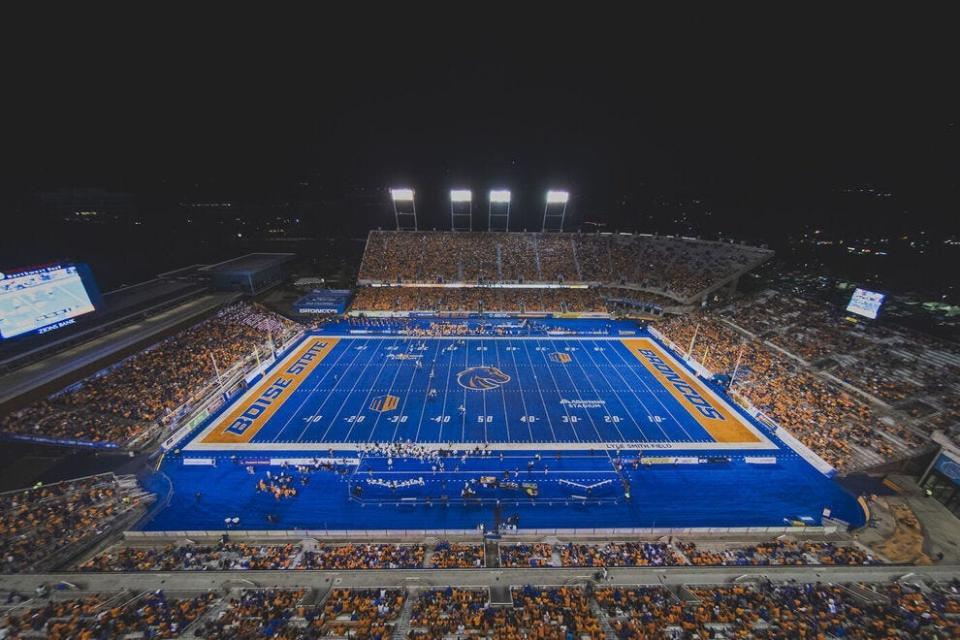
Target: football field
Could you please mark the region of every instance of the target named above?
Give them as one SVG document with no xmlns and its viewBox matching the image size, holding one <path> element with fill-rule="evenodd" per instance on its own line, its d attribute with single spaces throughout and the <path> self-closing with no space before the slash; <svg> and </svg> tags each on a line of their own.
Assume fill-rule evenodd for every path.
<svg viewBox="0 0 960 640">
<path fill-rule="evenodd" d="M 534 443 L 562 449 L 615 448 L 708 450 L 777 448 L 754 425 L 652 338 L 564 337 L 417 338 L 398 336 L 308 336 L 187 446 L 186 450 L 344 450 L 368 443 L 412 442 L 427 445 L 489 446 L 494 449 L 523 449 Z"/>
</svg>

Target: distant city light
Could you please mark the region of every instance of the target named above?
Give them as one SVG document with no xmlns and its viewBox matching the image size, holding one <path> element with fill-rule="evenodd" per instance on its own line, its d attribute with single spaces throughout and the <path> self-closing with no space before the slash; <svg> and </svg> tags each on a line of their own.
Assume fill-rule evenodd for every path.
<svg viewBox="0 0 960 640">
<path fill-rule="evenodd" d="M 566 191 L 551 191 L 553 190 L 547 192 L 546 200 L 548 204 L 564 204 L 568 202 L 569 197 L 569 193 Z"/>
<path fill-rule="evenodd" d="M 391 189 L 390 191 L 393 201 L 414 201 L 414 190 L 407 188 L 399 188 L 397 189 Z"/>
<path fill-rule="evenodd" d="M 489 193 L 489 198 L 490 202 L 495 203 L 511 203 L 511 192 L 508 190 L 491 190 Z"/>
<path fill-rule="evenodd" d="M 467 189 L 463 189 L 459 190 L 451 190 L 450 195 L 452 202 L 471 202 L 472 198 L 472 192 Z"/>
</svg>

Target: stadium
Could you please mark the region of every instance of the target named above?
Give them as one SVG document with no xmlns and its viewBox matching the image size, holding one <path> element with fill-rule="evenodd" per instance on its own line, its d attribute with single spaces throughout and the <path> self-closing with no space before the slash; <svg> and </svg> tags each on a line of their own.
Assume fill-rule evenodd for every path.
<svg viewBox="0 0 960 640">
<path fill-rule="evenodd" d="M 884 298 L 859 289 L 842 310 L 771 288 L 741 294 L 737 284 L 773 257 L 773 251 L 745 244 L 643 234 L 537 232 L 406 230 L 397 214 L 398 230 L 369 232 L 354 289 L 316 289 L 281 309 L 267 306 L 271 289 L 283 285 L 290 254 L 258 254 L 168 275 L 130 291 L 99 294 L 87 265 L 57 264 L 5 273 L 3 328 L 10 339 L 7 357 L 11 410 L 0 423 L 7 441 L 125 454 L 140 461 L 132 473 L 100 473 L 3 493 L 4 630 L 30 638 L 29 629 L 102 629 L 120 633 L 148 632 L 163 637 L 505 637 L 522 633 L 554 637 L 668 637 L 703 630 L 756 634 L 762 619 L 732 615 L 733 608 L 761 611 L 791 599 L 814 608 L 824 629 L 848 629 L 854 608 L 895 625 L 915 616 L 955 631 L 960 597 L 944 585 L 955 579 L 951 564 L 928 566 L 914 579 L 897 579 L 927 556 L 909 530 L 911 486 L 940 487 L 958 459 L 950 442 L 952 394 L 932 387 L 909 391 L 873 352 L 892 343 L 928 354 L 916 366 L 956 366 L 960 352 L 871 325 Z M 70 367 L 56 355 L 89 348 L 112 362 L 51 393 L 40 383 Z M 95 329 L 103 323 L 136 328 L 144 346 L 126 354 L 118 337 Z M 142 322 L 144 306 L 171 314 L 170 324 L 152 336 Z M 23 354 L 40 351 L 44 365 L 28 371 L 37 384 L 23 393 Z M 836 352 L 857 353 L 830 373 L 811 365 Z M 801 612 L 775 623 L 783 633 L 812 622 Z M 921 420 L 901 406 L 906 397 L 931 409 Z M 798 587 L 808 566 L 829 582 Z M 194 572 L 212 576 L 216 588 L 201 587 Z M 391 190 L 395 207 L 414 191 Z"/>
<path fill-rule="evenodd" d="M 0 184 L 0 640 L 960 640 L 960 189 L 954 47 L 949 16 L 913 24 L 903 7 L 884 25 L 881 9 L 782 21 L 757 13 L 626 19 L 590 11 L 500 11 L 488 5 L 442 13 L 407 3 L 395 20 L 385 5 L 278 20 L 258 7 L 254 25 L 235 24 L 241 12 L 163 11 L 139 21 L 82 4 L 76 17 L 12 19 L 3 147 L 7 157 Z"/>
</svg>

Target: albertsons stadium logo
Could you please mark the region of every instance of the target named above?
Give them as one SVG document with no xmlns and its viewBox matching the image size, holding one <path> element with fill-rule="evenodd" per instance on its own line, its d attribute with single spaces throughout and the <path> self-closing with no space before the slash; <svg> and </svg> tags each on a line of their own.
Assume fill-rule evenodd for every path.
<svg viewBox="0 0 960 640">
<path fill-rule="evenodd" d="M 496 367 L 492 366 L 478 366 L 471 367 L 457 374 L 457 381 L 459 385 L 467 389 L 485 391 L 500 387 L 510 381 L 511 377 Z"/>
</svg>

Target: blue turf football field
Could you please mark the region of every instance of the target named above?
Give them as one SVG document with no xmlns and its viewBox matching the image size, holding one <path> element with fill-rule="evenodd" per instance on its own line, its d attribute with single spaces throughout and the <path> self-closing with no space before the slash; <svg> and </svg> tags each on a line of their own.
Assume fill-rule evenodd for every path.
<svg viewBox="0 0 960 640">
<path fill-rule="evenodd" d="M 615 339 L 573 339 L 541 338 L 509 339 L 425 339 L 390 337 L 342 338 L 250 441 L 255 444 L 390 442 L 401 440 L 435 443 L 586 443 L 619 442 L 704 443 L 713 441 L 676 399 Z M 383 409 L 387 397 L 396 408 Z M 504 382 L 482 375 L 498 376 L 501 371 Z M 491 389 L 472 388 L 486 383 Z"/>
<path fill-rule="evenodd" d="M 713 429 L 657 374 L 639 360 L 621 338 L 652 341 L 672 369 L 696 377 L 664 346 L 633 326 L 624 337 L 608 322 L 555 322 L 549 327 L 580 335 L 551 335 L 545 330 L 506 336 L 423 338 L 378 333 L 376 329 L 353 335 L 338 325 L 295 346 L 244 394 L 185 439 L 182 453 L 167 456 L 151 483 L 162 492 L 172 483 L 170 505 L 142 527 L 151 530 L 209 530 L 221 527 L 224 517 L 244 513 L 249 529 L 471 529 L 488 517 L 496 501 L 520 515 L 525 526 L 542 528 L 725 527 L 777 526 L 801 517 L 817 523 L 824 506 L 852 524 L 864 520 L 856 500 L 762 426 L 731 405 L 719 390 L 698 380 L 693 384 L 706 403 L 721 406 L 750 432 L 748 440 L 718 442 Z M 255 490 L 246 464 L 253 463 L 257 474 L 286 460 L 332 455 L 345 461 L 336 472 L 313 472 L 296 499 L 279 502 Z M 431 448 L 489 448 L 491 453 L 463 461 L 452 455 L 442 470 L 428 460 L 389 458 L 366 450 L 366 444 L 416 442 Z M 484 487 L 464 499 L 461 487 L 491 477 L 537 485 L 536 497 L 505 487 Z M 614 466 L 618 455 L 625 461 L 669 462 L 673 455 L 683 463 Z M 307 352 L 321 354 L 300 368 Z M 264 514 L 271 513 L 277 522 L 265 523 Z M 284 371 L 300 372 L 285 381 Z"/>
<path fill-rule="evenodd" d="M 618 341 L 559 339 L 468 339 L 424 340 L 389 337 L 342 341 L 297 392 L 294 402 L 287 402 L 253 442 L 378 442 L 410 439 L 415 442 L 480 442 L 503 443 L 546 442 L 711 442 L 705 432 L 625 349 Z M 477 390 L 465 385 L 479 384 L 463 377 L 496 370 L 510 378 L 504 384 L 490 378 L 491 390 Z M 389 395 L 399 398 L 396 411 L 376 411 L 377 401 Z"/>
</svg>

